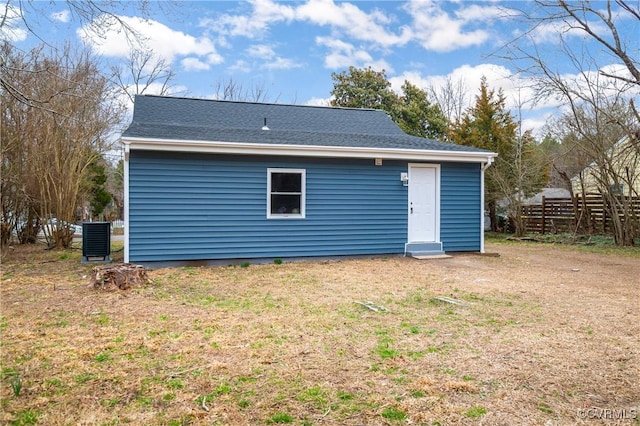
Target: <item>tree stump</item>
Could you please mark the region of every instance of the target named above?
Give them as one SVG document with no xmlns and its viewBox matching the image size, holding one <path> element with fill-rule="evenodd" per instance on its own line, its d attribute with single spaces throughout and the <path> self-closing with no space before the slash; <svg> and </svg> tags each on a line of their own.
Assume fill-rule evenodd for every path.
<svg viewBox="0 0 640 426">
<path fill-rule="evenodd" d="M 149 282 L 146 269 L 142 266 L 129 263 L 125 264 L 101 266 L 93 268 L 93 273 L 92 282 L 95 289 L 108 291 L 125 290 L 129 289 L 134 285 L 142 285 Z"/>
</svg>

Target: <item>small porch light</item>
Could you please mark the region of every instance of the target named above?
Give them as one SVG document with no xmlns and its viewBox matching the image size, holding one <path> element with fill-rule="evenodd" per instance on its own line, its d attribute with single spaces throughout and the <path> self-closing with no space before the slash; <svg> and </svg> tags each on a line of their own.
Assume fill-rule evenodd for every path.
<svg viewBox="0 0 640 426">
<path fill-rule="evenodd" d="M 408 181 L 409 181 L 408 177 L 408 173 L 404 172 L 402 172 L 400 178 L 401 183 L 402 181 L 403 186 L 408 186 Z"/>
</svg>

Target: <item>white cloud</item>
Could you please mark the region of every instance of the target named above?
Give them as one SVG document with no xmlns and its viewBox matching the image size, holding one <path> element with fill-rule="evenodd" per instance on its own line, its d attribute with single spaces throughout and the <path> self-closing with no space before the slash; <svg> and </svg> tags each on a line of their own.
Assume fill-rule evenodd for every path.
<svg viewBox="0 0 640 426">
<path fill-rule="evenodd" d="M 299 68 L 302 65 L 291 59 L 281 57 L 277 55 L 274 49 L 270 46 L 262 44 L 248 46 L 246 50 L 247 55 L 264 61 L 262 68 L 271 70 Z"/>
<path fill-rule="evenodd" d="M 4 41 L 15 42 L 24 41 L 27 37 L 28 33 L 23 26 L 23 23 L 18 9 L 12 5 L 8 4 L 0 10 L 5 12 L 0 17 L 0 21 L 3 21 L 3 25 L 0 28 L 0 40 Z"/>
<path fill-rule="evenodd" d="M 460 83 L 464 94 L 464 110 L 472 106 L 478 94 L 482 77 L 486 77 L 489 88 L 497 93 L 501 89 L 505 97 L 505 107 L 511 111 L 517 121 L 518 119 L 518 108 L 521 108 L 523 120 L 522 125 L 523 131 L 532 130 L 537 138 L 543 137 L 544 127 L 551 117 L 562 113 L 566 107 L 566 101 L 550 92 L 547 98 L 537 97 L 534 90 L 534 81 L 514 73 L 509 69 L 500 65 L 487 63 L 474 66 L 464 65 L 456 68 L 447 74 L 435 75 L 427 75 L 417 71 L 407 71 L 400 75 L 389 78 L 393 89 L 400 94 L 402 85 L 406 79 L 418 87 L 428 90 L 434 89 L 437 93 L 450 82 L 456 86 Z M 631 97 L 636 93 L 631 90 L 625 90 L 624 84 L 617 80 L 602 76 L 599 71 L 603 71 L 618 75 L 625 75 L 625 68 L 619 64 L 614 64 L 603 67 L 599 70 L 582 74 L 573 74 L 569 73 L 562 75 L 562 79 L 571 87 L 580 92 L 587 93 L 587 78 L 591 83 L 593 88 L 596 83 L 604 92 L 612 97 L 621 93 L 627 94 Z"/>
<path fill-rule="evenodd" d="M 534 98 L 534 94 L 530 82 L 521 78 L 504 66 L 493 64 L 481 64 L 476 66 L 463 65 L 444 75 L 423 75 L 416 71 L 406 72 L 401 75 L 390 78 L 393 90 L 399 93 L 405 80 L 423 89 L 434 89 L 437 93 L 451 82 L 462 87 L 464 93 L 465 109 L 471 106 L 475 101 L 475 97 L 479 92 L 482 77 L 486 77 L 489 88 L 497 93 L 501 89 L 505 97 L 506 109 L 516 110 L 521 103 L 523 110 L 538 109 L 557 106 L 557 103 L 551 102 L 533 106 L 530 101 Z"/>
<path fill-rule="evenodd" d="M 401 27 L 399 35 L 389 30 L 385 26 L 391 24 L 391 19 L 379 10 L 375 10 L 370 13 L 366 13 L 352 3 L 346 2 L 337 4 L 332 0 L 310 0 L 298 6 L 279 3 L 268 0 L 250 0 L 251 11 L 246 14 L 224 14 L 213 19 L 206 19 L 201 21 L 201 25 L 209 28 L 226 37 L 242 36 L 252 39 L 261 37 L 272 26 L 277 23 L 299 21 L 307 22 L 320 26 L 327 26 L 340 31 L 358 40 L 371 42 L 383 46 L 392 46 L 406 43 L 410 37 L 407 27 Z"/>
<path fill-rule="evenodd" d="M 390 73 L 393 73 L 393 68 L 389 63 L 382 59 L 376 60 L 366 51 L 358 48 L 351 44 L 346 42 L 328 37 L 316 37 L 316 44 L 324 46 L 329 48 L 330 52 L 326 55 L 324 63 L 326 68 L 331 69 L 337 69 L 346 68 L 350 66 L 361 67 L 370 67 L 379 71 L 384 70 Z"/>
<path fill-rule="evenodd" d="M 289 21 L 293 20 L 295 14 L 294 9 L 290 6 L 277 3 L 270 0 L 253 0 L 249 2 L 252 7 L 252 13 L 245 15 L 236 15 L 224 14 L 214 19 L 203 19 L 200 24 L 218 32 L 225 36 L 243 36 L 249 38 L 255 38 L 261 36 L 273 24 L 283 21 Z"/>
<path fill-rule="evenodd" d="M 300 3 L 275 2 L 271 0 L 254 0 L 241 4 L 245 11 L 232 14 L 228 13 L 204 20 L 200 23 L 218 36 L 218 45 L 230 46 L 229 37 L 263 38 L 275 24 L 301 22 L 309 26 L 326 27 L 331 32 L 316 37 L 316 44 L 327 49 L 325 53 L 324 66 L 329 69 L 338 69 L 350 66 L 370 66 L 376 69 L 393 72 L 392 67 L 383 57 L 394 49 L 415 41 L 426 50 L 437 52 L 447 52 L 482 45 L 490 39 L 491 34 L 488 30 L 479 28 L 490 27 L 494 21 L 506 18 L 509 10 L 494 4 L 470 4 L 462 2 L 453 5 L 454 12 L 446 12 L 442 3 L 429 0 L 413 0 L 390 9 L 409 14 L 409 23 L 403 26 L 393 12 L 384 12 L 376 7 L 365 10 L 358 3 L 329 0 L 310 0 Z M 253 45 L 244 51 L 251 57 L 268 60 L 267 68 L 291 67 L 295 62 L 278 56 L 271 46 L 263 43 Z M 373 52 L 378 52 L 382 57 L 376 60 Z"/>
<path fill-rule="evenodd" d="M 252 69 L 248 63 L 246 61 L 242 60 L 238 60 L 233 64 L 229 67 L 229 71 L 233 72 L 244 73 L 248 73 L 252 71 Z"/>
<path fill-rule="evenodd" d="M 194 57 L 187 57 L 182 60 L 181 63 L 183 67 L 186 71 L 205 71 L 211 68 L 210 64 L 202 61 L 198 58 Z"/>
<path fill-rule="evenodd" d="M 206 57 L 208 63 L 212 65 L 220 64 L 224 62 L 224 58 L 219 54 L 216 52 L 211 52 L 213 53 L 209 53 Z"/>
<path fill-rule="evenodd" d="M 493 20 L 506 18 L 508 16 L 513 16 L 516 14 L 509 9 L 502 7 L 490 5 L 489 6 L 474 4 L 472 4 L 457 10 L 455 12 L 456 17 L 462 22 L 466 23 L 475 21 L 490 22 Z"/>
<path fill-rule="evenodd" d="M 482 44 L 488 40 L 490 35 L 488 31 L 479 29 L 467 29 L 468 25 L 475 23 L 490 27 L 490 22 L 507 17 L 506 9 L 493 5 L 468 5 L 463 2 L 456 5 L 456 11 L 451 15 L 444 10 L 441 3 L 429 0 L 411 0 L 402 7 L 411 17 L 411 25 L 399 25 L 395 17 L 376 8 L 370 11 L 365 11 L 352 2 L 337 2 L 333 0 L 309 0 L 303 3 L 285 4 L 275 2 L 271 0 L 253 0 L 249 2 L 250 12 L 243 14 L 224 14 L 212 19 L 203 20 L 201 24 L 225 37 L 243 36 L 251 39 L 263 36 L 276 23 L 306 22 L 313 25 L 331 28 L 331 37 L 347 37 L 380 49 L 389 49 L 394 47 L 403 46 L 412 41 L 416 41 L 427 50 L 446 52 Z"/>
<path fill-rule="evenodd" d="M 577 39 L 586 37 L 586 33 L 570 21 L 560 20 L 541 20 L 528 34 L 529 39 L 536 44 L 556 44 L 560 43 L 562 39 L 566 40 L 572 38 Z M 604 23 L 595 21 L 590 21 L 589 26 L 595 33 L 607 39 L 608 29 Z"/>
<path fill-rule="evenodd" d="M 323 98 L 312 97 L 311 99 L 307 100 L 307 102 L 305 102 L 305 105 L 314 106 L 330 106 L 330 103 L 333 97 Z"/>
<path fill-rule="evenodd" d="M 329 26 L 357 40 L 369 42 L 380 46 L 387 47 L 402 45 L 409 41 L 410 37 L 409 27 L 401 26 L 399 35 L 384 27 L 393 21 L 383 13 L 377 9 L 368 14 L 353 4 L 346 2 L 337 4 L 332 0 L 310 0 L 296 9 L 296 19 L 307 21 L 320 26 Z"/>
<path fill-rule="evenodd" d="M 270 59 L 276 56 L 275 52 L 272 47 L 267 45 L 261 44 L 259 45 L 253 45 L 249 47 L 246 51 L 248 55 L 254 57 L 264 59 Z"/>
<path fill-rule="evenodd" d="M 316 43 L 329 48 L 330 52 L 329 54 L 325 56 L 325 67 L 331 69 L 345 68 L 351 65 L 357 66 L 364 63 L 372 61 L 372 57 L 366 51 L 357 49 L 352 44 L 326 37 L 316 37 Z"/>
<path fill-rule="evenodd" d="M 559 22 L 552 22 L 543 22 L 535 26 L 533 30 L 528 33 L 529 37 L 533 42 L 537 44 L 544 43 L 556 43 L 560 41 L 560 39 L 568 28 L 567 28 L 565 23 Z"/>
<path fill-rule="evenodd" d="M 426 50 L 441 52 L 447 52 L 480 45 L 486 42 L 489 38 L 489 31 L 477 29 L 466 31 L 463 27 L 471 20 L 468 18 L 452 17 L 442 8 L 442 4 L 427 0 L 413 0 L 405 5 L 405 9 L 412 17 L 413 38 Z M 478 19 L 482 14 L 476 9 L 471 10 Z M 464 16 L 464 10 L 458 10 L 459 15 Z"/>
<path fill-rule="evenodd" d="M 626 67 L 621 64 L 610 64 L 595 70 L 580 72 L 576 74 L 566 73 L 561 76 L 564 84 L 571 88 L 574 93 L 580 93 L 590 99 L 597 96 L 600 103 L 605 98 L 612 100 L 620 98 L 627 99 L 637 98 L 640 94 L 637 85 L 615 78 L 607 76 L 612 75 L 629 80 L 634 80 Z M 606 77 L 602 73 L 608 74 Z"/>
<path fill-rule="evenodd" d="M 271 70 L 282 69 L 287 69 L 298 68 L 302 65 L 290 59 L 279 57 L 277 57 L 272 60 L 264 64 L 264 68 Z"/>
<path fill-rule="evenodd" d="M 534 137 L 540 139 L 544 138 L 545 134 L 545 127 L 549 121 L 553 118 L 553 114 L 549 113 L 545 113 L 541 114 L 537 114 L 527 118 L 524 118 L 522 122 L 522 131 L 523 133 L 529 130 L 533 132 Z"/>
<path fill-rule="evenodd" d="M 55 12 L 51 14 L 51 19 L 62 23 L 68 23 L 70 20 L 70 11 L 67 9 L 64 10 L 59 12 Z"/>
<path fill-rule="evenodd" d="M 91 32 L 87 26 L 80 28 L 77 32 L 84 42 L 90 45 L 95 52 L 110 57 L 128 57 L 133 44 L 144 49 L 153 51 L 155 55 L 172 63 L 176 56 L 186 56 L 191 55 L 207 57 L 207 63 L 219 63 L 223 60 L 217 53 L 213 42 L 207 37 L 196 37 L 174 30 L 155 20 L 148 20 L 136 17 L 121 16 L 120 19 L 135 32 L 137 37 L 133 37 L 119 26 L 114 23 L 113 19 L 104 16 L 99 18 L 103 22 L 94 22 L 94 24 L 103 24 L 104 31 L 101 37 Z"/>
<path fill-rule="evenodd" d="M 618 77 L 616 78 L 601 76 L 601 80 L 605 79 L 607 85 L 621 91 L 625 91 L 624 86 L 630 86 L 635 87 L 635 93 L 638 94 L 638 88 L 623 81 L 623 80 L 630 81 L 635 81 L 635 80 L 628 68 L 624 65 L 620 63 L 602 66 L 599 71 L 608 75 Z M 630 87 L 626 90 L 633 91 L 634 89 Z"/>
</svg>

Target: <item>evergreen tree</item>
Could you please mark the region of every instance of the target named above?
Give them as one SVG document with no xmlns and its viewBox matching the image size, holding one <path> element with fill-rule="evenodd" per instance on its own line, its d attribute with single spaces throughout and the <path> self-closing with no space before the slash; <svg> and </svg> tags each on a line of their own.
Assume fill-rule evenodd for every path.
<svg viewBox="0 0 640 426">
<path fill-rule="evenodd" d="M 94 161 L 90 166 L 90 173 L 91 177 L 89 183 L 90 187 L 89 194 L 89 200 L 91 207 L 91 217 L 100 217 L 103 213 L 108 204 L 112 201 L 112 195 L 106 190 L 105 185 L 107 181 L 107 176 L 104 164 L 100 161 Z"/>
<path fill-rule="evenodd" d="M 489 89 L 487 81 L 484 76 L 481 81 L 480 94 L 476 96 L 476 103 L 463 116 L 461 121 L 452 126 L 450 138 L 453 142 L 463 145 L 472 146 L 493 151 L 498 154 L 495 164 L 490 167 L 485 177 L 485 200 L 489 211 L 492 232 L 498 231 L 497 208 L 497 201 L 504 197 L 504 186 L 500 181 L 508 180 L 509 170 L 509 162 L 513 163 L 515 152 L 516 131 L 517 127 L 509 111 L 505 109 L 505 97 L 501 90 L 497 93 Z"/>
<path fill-rule="evenodd" d="M 383 109 L 389 113 L 398 101 L 398 97 L 393 91 L 384 71 L 375 71 L 371 67 L 360 69 L 350 66 L 348 72 L 344 71 L 340 73 L 332 73 L 332 78 L 334 82 L 334 87 L 331 93 L 334 99 L 330 102 L 332 106 L 356 108 L 360 108 Z"/>
<path fill-rule="evenodd" d="M 410 83 L 406 80 L 402 87 L 403 94 L 399 98 L 395 108 L 391 113 L 393 119 L 405 132 L 411 135 L 433 139 L 445 140 L 446 136 L 448 121 L 437 103 L 430 102 L 427 92 Z"/>
<path fill-rule="evenodd" d="M 421 89 L 406 80 L 402 87 L 403 95 L 398 95 L 393 91 L 384 71 L 375 71 L 371 68 L 361 69 L 350 67 L 348 71 L 331 74 L 335 85 L 331 93 L 333 97 L 330 105 L 343 107 L 381 109 L 387 112 L 405 133 L 416 136 L 434 139 L 445 139 L 448 121 L 442 112 L 438 104 L 430 102 L 427 92 Z"/>
</svg>

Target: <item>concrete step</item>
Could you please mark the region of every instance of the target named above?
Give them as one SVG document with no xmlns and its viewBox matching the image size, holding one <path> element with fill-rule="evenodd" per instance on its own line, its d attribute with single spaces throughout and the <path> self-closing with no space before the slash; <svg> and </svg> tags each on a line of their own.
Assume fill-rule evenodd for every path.
<svg viewBox="0 0 640 426">
<path fill-rule="evenodd" d="M 418 257 L 443 255 L 445 254 L 442 248 L 442 243 L 436 242 L 414 242 L 406 244 L 405 253 L 406 256 Z"/>
</svg>

